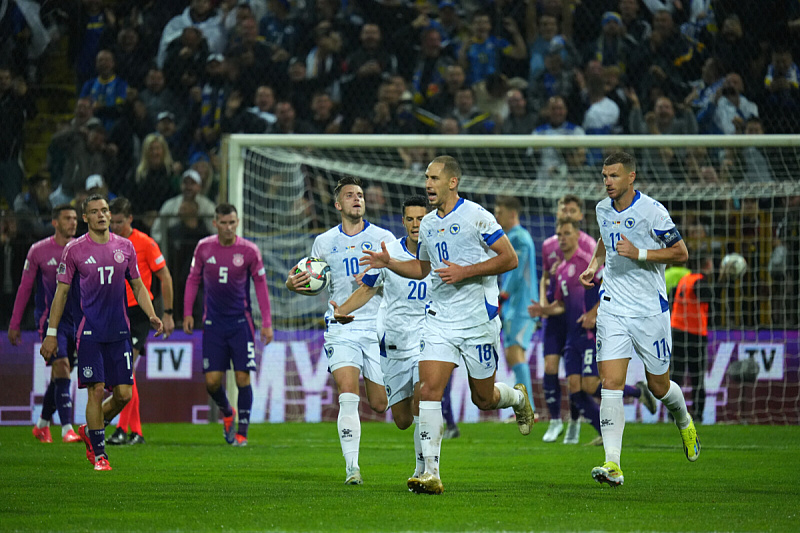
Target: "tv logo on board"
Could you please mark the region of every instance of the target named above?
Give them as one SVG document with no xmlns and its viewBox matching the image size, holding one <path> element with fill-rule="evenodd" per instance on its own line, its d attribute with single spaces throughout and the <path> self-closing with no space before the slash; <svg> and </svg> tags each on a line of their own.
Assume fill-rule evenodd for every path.
<svg viewBox="0 0 800 533">
<path fill-rule="evenodd" d="M 784 344 L 774 343 L 740 343 L 738 347 L 738 359 L 752 358 L 759 364 L 759 369 L 758 380 L 784 380 Z"/>
<path fill-rule="evenodd" d="M 192 342 L 158 342 L 150 341 L 147 345 L 147 379 L 192 379 L 193 346 Z"/>
</svg>

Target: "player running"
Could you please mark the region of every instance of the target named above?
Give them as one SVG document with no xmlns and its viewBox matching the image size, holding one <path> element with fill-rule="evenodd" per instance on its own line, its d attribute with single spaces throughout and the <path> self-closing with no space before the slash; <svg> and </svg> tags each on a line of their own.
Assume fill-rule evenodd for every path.
<svg viewBox="0 0 800 533">
<path fill-rule="evenodd" d="M 403 431 L 415 423 L 414 440 L 416 466 L 413 478 L 422 475 L 424 468 L 419 432 L 419 380 L 418 365 L 420 353 L 419 340 L 432 279 L 430 274 L 423 280 L 408 280 L 387 269 L 381 269 L 375 272 L 364 273 L 363 284 L 339 307 L 333 300 L 334 318 L 340 323 L 345 324 L 353 321 L 355 317 L 351 313 L 365 305 L 383 287 L 383 301 L 379 309 L 377 330 L 381 351 L 381 365 L 389 404 L 395 424 Z M 420 225 L 429 209 L 427 199 L 422 196 L 411 196 L 403 204 L 403 223 L 408 236 L 388 244 L 387 249 L 392 257 L 402 261 L 415 259 L 418 250 Z"/>
<path fill-rule="evenodd" d="M 203 367 L 207 392 L 217 405 L 223 416 L 224 437 L 227 443 L 238 447 L 247 446 L 250 413 L 253 401 L 250 373 L 257 370 L 250 296 L 250 279 L 252 279 L 262 318 L 260 338 L 265 346 L 274 338 L 269 295 L 261 253 L 255 244 L 236 235 L 239 220 L 236 208 L 231 204 L 224 203 L 217 206 L 213 223 L 218 233 L 199 241 L 195 249 L 185 290 L 183 330 L 191 335 L 194 328 L 194 319 L 191 313 L 201 280 L 204 288 L 203 341 Z M 229 403 L 222 380 L 232 363 L 237 387 L 238 428 L 233 427 L 237 412 Z"/>
<path fill-rule="evenodd" d="M 361 432 L 359 413 L 359 373 L 364 377 L 367 399 L 371 408 L 378 413 L 384 413 L 389 405 L 381 369 L 376 320 L 381 298 L 375 296 L 353 313 L 354 319 L 350 324 L 339 324 L 334 318 L 334 307 L 330 304 L 325 315 L 326 330 L 324 347 L 328 365 L 338 389 L 339 410 L 337 425 L 340 443 L 346 464 L 346 485 L 359 485 L 363 483 L 358 461 Z M 363 272 L 358 257 L 365 251 L 379 249 L 381 242 L 392 242 L 396 238 L 388 231 L 364 220 L 365 204 L 361 180 L 352 176 L 340 179 L 334 190 L 335 208 L 341 213 L 341 224 L 316 237 L 310 255 L 327 262 L 331 269 L 331 282 L 328 288 L 331 301 L 344 302 L 358 287 L 357 276 Z M 296 273 L 293 267 L 289 272 L 286 284 L 288 290 L 301 294 L 307 293 L 305 286 L 309 280 L 308 272 Z"/>
<path fill-rule="evenodd" d="M 9 326 L 8 337 L 12 345 L 18 346 L 21 341 L 20 323 L 32 289 L 36 286 L 34 315 L 40 338 L 44 339 L 50 309 L 57 285 L 56 277 L 59 262 L 65 246 L 73 240 L 77 226 L 77 213 L 73 206 L 62 204 L 52 210 L 52 223 L 56 233 L 33 244 L 28 251 Z M 57 333 L 58 350 L 56 356 L 47 362 L 51 369 L 51 378 L 44 395 L 41 415 L 32 431 L 35 438 L 44 443 L 53 443 L 49 426 L 53 415 L 57 410 L 62 426 L 62 441 L 69 443 L 81 441 L 72 426 L 73 416 L 70 373 L 76 361 L 75 329 L 72 312 L 69 306 L 64 311 Z"/>
<path fill-rule="evenodd" d="M 664 274 L 666 264 L 683 264 L 689 259 L 687 249 L 665 206 L 632 187 L 636 177 L 636 159 L 624 152 L 615 152 L 606 158 L 602 171 L 608 197 L 596 205 L 597 220 L 601 235 L 589 265 L 580 278 L 586 289 L 594 286 L 593 279 L 600 266 L 605 264 L 597 320 L 597 359 L 603 386 L 600 409 L 601 427 L 606 462 L 592 470 L 592 476 L 596 481 L 614 486 L 623 485 L 624 477 L 619 465 L 625 420 L 623 404 L 623 389 L 632 350 L 643 360 L 649 390 L 664 404 L 672 415 L 680 432 L 686 457 L 694 463 L 700 455 L 700 442 L 680 387 L 669 378 L 672 338 L 670 328 L 670 316 Z"/>
</svg>

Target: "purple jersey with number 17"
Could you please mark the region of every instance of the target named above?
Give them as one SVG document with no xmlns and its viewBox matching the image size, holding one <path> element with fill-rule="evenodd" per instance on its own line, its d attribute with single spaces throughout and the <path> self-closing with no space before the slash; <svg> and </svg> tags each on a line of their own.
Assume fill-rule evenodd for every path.
<svg viewBox="0 0 800 533">
<path fill-rule="evenodd" d="M 234 243 L 228 247 L 220 244 L 218 235 L 212 235 L 201 240 L 196 247 L 187 284 L 196 283 L 202 278 L 204 289 L 204 322 L 208 325 L 235 322 L 243 317 L 251 318 L 250 278 L 265 278 L 265 272 L 260 251 L 255 244 L 237 236 Z"/>
<path fill-rule="evenodd" d="M 79 283 L 80 305 L 83 317 L 78 327 L 77 335 L 79 339 L 86 337 L 98 342 L 114 342 L 130 338 L 125 281 L 140 278 L 136 255 L 131 241 L 111 233 L 108 242 L 103 244 L 96 243 L 88 233 L 67 244 L 65 248 L 58 268 L 57 281 L 61 283 L 72 284 L 76 276 Z"/>
</svg>

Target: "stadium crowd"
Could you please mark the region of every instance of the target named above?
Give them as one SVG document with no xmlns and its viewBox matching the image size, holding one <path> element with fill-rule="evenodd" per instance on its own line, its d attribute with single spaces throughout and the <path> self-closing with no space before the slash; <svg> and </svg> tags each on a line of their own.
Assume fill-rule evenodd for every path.
<svg viewBox="0 0 800 533">
<path fill-rule="evenodd" d="M 681 0 L 441 0 L 256 0 L 68 1 L 0 0 L 0 203 L 4 249 L 18 241 L 21 250 L 51 231 L 51 207 L 66 202 L 78 205 L 91 192 L 128 197 L 135 210 L 135 225 L 153 236 L 172 257 L 179 288 L 189 271 L 185 259 L 199 238 L 206 235 L 219 189 L 219 141 L 225 133 L 488 134 L 552 135 L 796 133 L 800 127 L 800 70 L 794 60 L 800 53 L 800 5 L 793 1 Z M 643 176 L 677 182 L 773 181 L 788 178 L 793 167 L 779 153 L 782 172 L 774 172 L 768 150 L 652 149 L 639 154 Z M 44 167 L 22 169 L 25 122 L 36 115 L 36 88 L 48 82 L 48 72 L 41 68 L 54 44 L 67 38 L 77 97 L 73 118 L 51 137 Z M 547 180 L 586 175 L 586 168 L 597 168 L 601 154 L 584 151 L 529 150 L 531 179 Z M 3 292 L 11 292 L 19 266 L 3 261 Z M 412 153 L 399 154 L 407 167 L 416 164 Z M 24 252 L 4 256 L 24 259 Z"/>
</svg>

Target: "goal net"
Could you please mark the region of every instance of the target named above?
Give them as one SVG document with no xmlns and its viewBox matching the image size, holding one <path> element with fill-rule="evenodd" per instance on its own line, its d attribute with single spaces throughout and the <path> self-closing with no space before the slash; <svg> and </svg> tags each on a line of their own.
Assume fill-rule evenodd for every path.
<svg viewBox="0 0 800 533">
<path fill-rule="evenodd" d="M 284 288 L 287 272 L 300 258 L 309 255 L 315 236 L 341 222 L 331 192 L 342 176 L 356 176 L 364 180 L 367 220 L 403 237 L 400 208 L 406 196 L 424 193 L 424 170 L 433 156 L 446 154 L 456 157 L 463 167 L 459 193 L 491 210 L 498 195 L 517 197 L 523 205 L 521 221 L 537 245 L 538 271 L 541 275 L 541 243 L 555 232 L 556 201 L 566 194 L 575 194 L 584 202 L 583 230 L 595 238 L 599 235 L 593 206 L 606 195 L 600 173 L 603 157 L 615 149 L 626 149 L 638 158 L 636 187 L 667 206 L 689 249 L 691 258 L 709 257 L 714 263 L 707 354 L 699 367 L 674 368 L 674 375 L 681 380 L 690 410 L 705 423 L 800 423 L 798 321 L 800 306 L 798 284 L 800 237 L 800 140 L 793 136 L 616 136 L 554 137 L 524 136 L 325 136 L 235 135 L 228 138 L 228 198 L 240 211 L 242 236 L 257 243 L 263 254 L 269 282 L 276 341 L 264 350 L 262 377 L 273 381 L 264 417 L 273 420 L 326 420 L 336 416 L 335 387 L 319 354 L 327 294 L 305 298 Z M 471 405 L 463 369 L 457 370 L 453 388 L 453 406 L 458 418 L 470 421 L 501 417 L 505 414 L 481 414 Z M 543 358 L 540 331 L 535 334 L 528 356 L 534 384 L 534 400 L 541 417 L 547 417 L 541 386 Z M 719 281 L 720 259 L 731 252 L 743 255 L 748 265 L 743 277 Z M 664 408 L 652 415 L 635 401 L 626 404 L 627 418 L 647 422 L 667 420 Z M 644 379 L 644 369 L 634 356 L 629 373 L 630 384 Z M 513 375 L 501 359 L 498 380 L 512 382 Z M 705 388 L 705 402 L 697 391 Z M 565 390 L 563 414 L 568 410 Z"/>
</svg>

